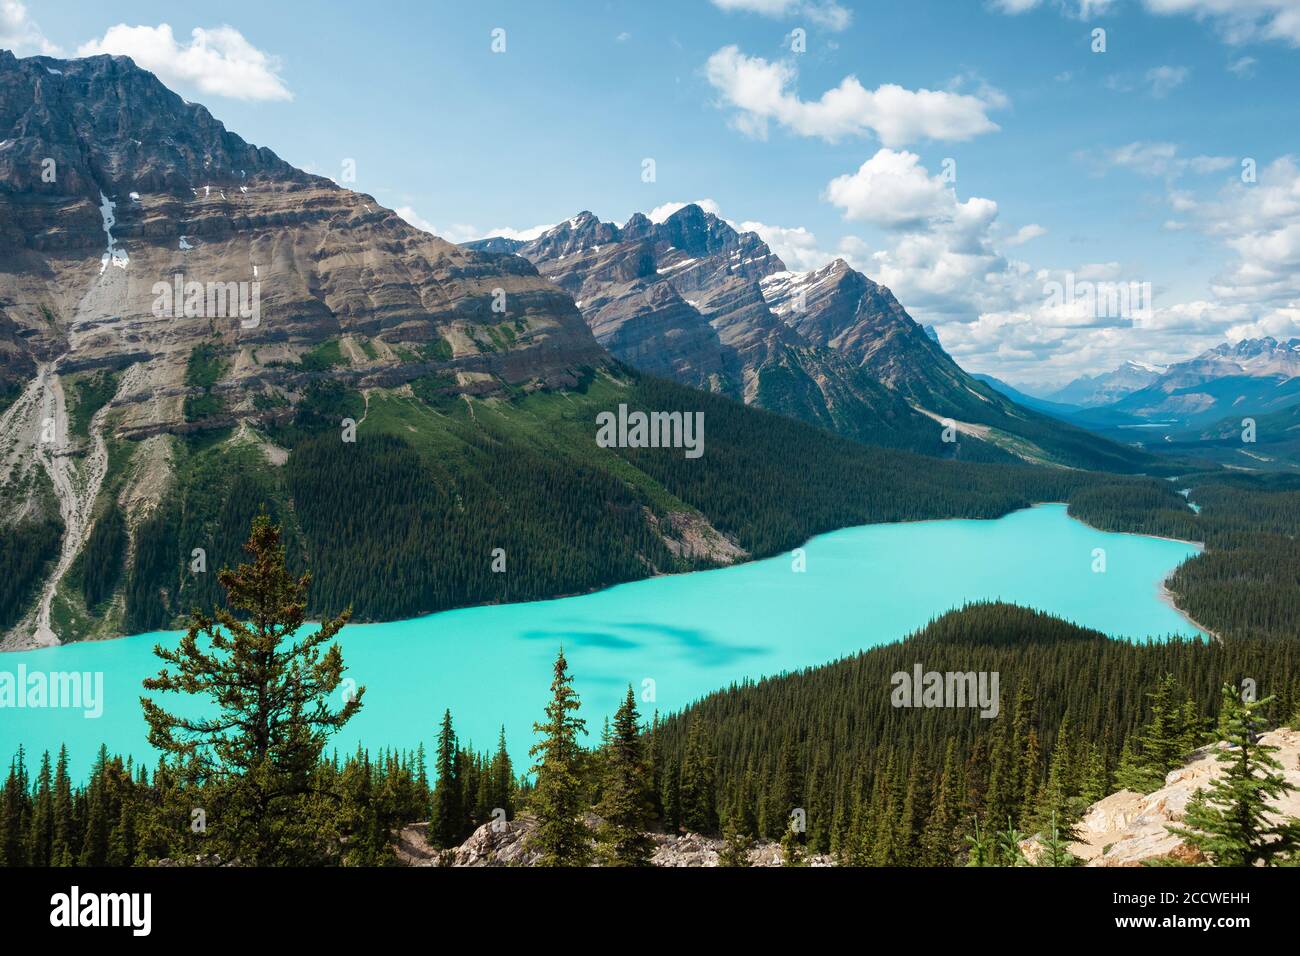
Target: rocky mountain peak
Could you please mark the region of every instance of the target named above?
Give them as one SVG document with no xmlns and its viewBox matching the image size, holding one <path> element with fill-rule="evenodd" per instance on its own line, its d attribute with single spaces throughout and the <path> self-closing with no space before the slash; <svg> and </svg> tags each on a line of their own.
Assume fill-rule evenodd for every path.
<svg viewBox="0 0 1300 956">
<path fill-rule="evenodd" d="M 704 210 L 698 204 L 688 204 L 672 214 L 655 228 L 655 237 L 693 257 L 700 258 L 720 253 L 736 245 L 741 235 L 721 218 Z"/>
<path fill-rule="evenodd" d="M 573 217 L 551 228 L 533 240 L 519 244 L 516 248 L 520 250 L 527 248 L 532 250 L 532 258 L 563 258 L 593 250 L 598 251 L 602 245 L 611 245 L 620 241 L 618 227 L 611 223 L 603 222 L 590 211 L 584 210 Z"/>
<path fill-rule="evenodd" d="M 968 374 L 913 320 L 888 288 L 868 278 L 840 257 L 810 272 L 791 272 L 756 232 L 742 232 L 697 204 L 687 204 L 657 223 L 637 213 L 622 227 L 600 224 L 612 244 L 586 237 L 574 240 L 578 217 L 517 248 L 547 278 L 572 295 L 597 340 L 627 365 L 695 387 L 705 388 L 851 436 L 944 454 L 933 425 L 936 414 L 976 423 L 965 434 L 991 434 L 989 424 L 1017 434 L 1028 430 L 1048 445 L 1061 441 L 1064 453 L 1017 441 L 1012 455 L 1073 462 L 1079 435 L 1057 436 L 1060 426 L 1040 421 Z"/>
<path fill-rule="evenodd" d="M 1235 343 L 1225 342 L 1209 350 L 1206 355 L 1214 354 L 1219 356 L 1248 359 L 1300 351 L 1300 338 L 1293 338 L 1284 342 L 1269 335 L 1253 339 L 1243 339 Z"/>
<path fill-rule="evenodd" d="M 653 233 L 654 225 L 650 219 L 642 213 L 636 211 L 628 220 L 621 230 L 623 239 L 630 240 L 645 238 Z"/>
<path fill-rule="evenodd" d="M 1170 367 L 1170 374 L 1209 375 L 1215 377 L 1226 375 L 1273 376 L 1292 377 L 1300 374 L 1300 338 L 1282 342 L 1270 335 L 1257 338 L 1240 340 L 1235 343 L 1225 342 L 1202 353 L 1194 359 Z"/>
<path fill-rule="evenodd" d="M 211 185 L 236 186 L 265 178 L 308 184 L 319 179 L 295 169 L 268 149 L 254 147 L 225 128 L 205 107 L 185 101 L 127 57 L 102 55 L 68 61 L 41 56 L 20 59 L 7 52 L 0 56 L 0 190 L 11 193 L 38 191 L 45 195 L 98 197 L 98 193 L 139 192 L 183 194 Z M 46 159 L 54 160 L 54 182 L 46 179 Z"/>
</svg>

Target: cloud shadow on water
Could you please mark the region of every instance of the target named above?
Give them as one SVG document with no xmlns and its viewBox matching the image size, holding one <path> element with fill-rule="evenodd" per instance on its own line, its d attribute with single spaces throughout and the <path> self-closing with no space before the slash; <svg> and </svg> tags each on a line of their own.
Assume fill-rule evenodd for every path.
<svg viewBox="0 0 1300 956">
<path fill-rule="evenodd" d="M 770 647 L 757 645 L 735 645 L 713 638 L 705 630 L 648 622 L 625 622 L 607 624 L 608 630 L 583 629 L 586 622 L 571 629 L 540 629 L 523 632 L 520 638 L 531 641 L 549 641 L 583 647 L 617 651 L 645 651 L 651 653 L 667 649 L 665 645 L 675 646 L 694 666 L 725 667 L 767 653 Z"/>
<path fill-rule="evenodd" d="M 730 665 L 751 657 L 763 655 L 770 649 L 764 646 L 731 644 L 710 637 L 706 631 L 648 622 L 620 622 L 611 626 L 620 629 L 667 639 L 677 644 L 695 664 L 709 667 Z"/>
<path fill-rule="evenodd" d="M 561 630 L 531 630 L 520 634 L 521 639 L 533 641 L 553 641 L 559 643 L 569 643 L 582 647 L 588 647 L 612 650 L 634 650 L 641 646 L 638 642 L 604 632 L 596 631 Z"/>
</svg>

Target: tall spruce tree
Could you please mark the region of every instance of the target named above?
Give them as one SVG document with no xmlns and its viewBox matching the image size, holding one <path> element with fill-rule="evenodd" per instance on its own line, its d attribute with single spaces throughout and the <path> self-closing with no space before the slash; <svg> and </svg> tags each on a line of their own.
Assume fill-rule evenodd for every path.
<svg viewBox="0 0 1300 956">
<path fill-rule="evenodd" d="M 432 810 L 430 828 L 430 843 L 439 848 L 448 849 L 458 845 L 463 835 L 462 781 L 458 772 L 458 747 L 450 710 L 444 712 L 437 739 L 435 771 L 436 775 L 432 798 Z"/>
<path fill-rule="evenodd" d="M 75 828 L 74 813 L 74 801 L 68 769 L 68 752 L 65 744 L 60 749 L 55 771 L 53 808 L 54 820 L 54 827 L 51 860 L 51 866 L 70 866 L 74 863 L 73 845 Z"/>
<path fill-rule="evenodd" d="M 792 814 L 797 809 L 805 809 L 805 783 L 796 743 L 788 736 L 783 742 L 779 753 L 777 777 L 773 791 L 774 800 L 770 809 L 772 817 L 783 834 Z"/>
<path fill-rule="evenodd" d="M 330 701 L 343 683 L 344 662 L 339 647 L 331 642 L 350 617 L 350 610 L 323 622 L 315 632 L 302 634 L 311 575 L 290 576 L 279 529 L 264 512 L 254 519 L 245 550 L 252 559 L 234 570 L 222 569 L 217 576 L 231 610 L 216 608 L 211 617 L 195 608 L 186 634 L 174 650 L 158 644 L 153 651 L 167 666 L 143 682 L 146 690 L 204 698 L 207 710 L 186 706 L 183 713 L 171 713 L 149 697 L 140 697 L 152 745 L 172 758 L 178 771 L 203 784 L 211 845 L 224 859 L 257 865 L 308 864 L 337 858 L 339 848 L 321 817 L 319 801 L 312 800 L 312 779 L 327 739 L 361 709 L 364 687 L 342 695 L 341 707 L 331 708 Z"/>
<path fill-rule="evenodd" d="M 649 787 L 643 757 L 638 713 L 634 693 L 629 684 L 626 697 L 616 713 L 607 749 L 604 787 L 596 811 L 602 822 L 598 835 L 601 863 L 607 866 L 649 866 L 654 844 L 646 832 L 650 814 Z"/>
<path fill-rule="evenodd" d="M 581 816 L 584 806 L 583 755 L 576 735 L 587 732 L 585 720 L 577 716 L 580 704 L 562 647 L 555 662 L 551 687 L 552 697 L 546 708 L 546 721 L 534 724 L 534 732 L 543 735 L 541 740 L 530 748 L 530 755 L 538 759 L 530 771 L 537 776 L 531 804 L 538 818 L 538 825 L 531 844 L 541 853 L 540 864 L 546 866 L 584 866 L 591 860 L 591 833 Z"/>
<path fill-rule="evenodd" d="M 921 836 L 921 865 L 936 867 L 951 865 L 954 857 L 954 835 L 959 819 L 960 784 L 954 742 L 949 740 L 946 747 L 944 762 L 933 805 Z"/>
<path fill-rule="evenodd" d="M 500 727 L 497 749 L 490 766 L 489 813 L 498 809 L 503 810 L 507 819 L 514 818 L 514 795 L 515 783 L 512 764 L 507 748 L 504 725 Z"/>
</svg>

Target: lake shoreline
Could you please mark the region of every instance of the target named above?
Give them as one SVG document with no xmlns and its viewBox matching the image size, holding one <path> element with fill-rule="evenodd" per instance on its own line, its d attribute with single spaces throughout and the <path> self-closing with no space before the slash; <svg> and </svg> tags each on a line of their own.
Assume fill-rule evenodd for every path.
<svg viewBox="0 0 1300 956">
<path fill-rule="evenodd" d="M 1160 600 L 1194 627 L 1209 636 L 1220 645 L 1224 644 L 1222 636 L 1198 622 L 1185 610 L 1177 604 L 1174 593 L 1168 588 L 1168 582 L 1179 569 L 1175 569 L 1159 583 L 1157 594 Z M 1204 542 L 1189 541 L 1168 536 L 1146 534 L 1139 532 L 1107 532 L 1076 516 L 1066 515 L 1094 530 L 1117 534 L 1156 539 L 1196 547 L 1202 555 L 1207 550 Z"/>
<path fill-rule="evenodd" d="M 443 614 L 466 610 L 527 604 L 541 604 L 604 593 L 614 589 L 643 582 L 744 567 L 804 548 L 817 538 L 850 530 L 888 526 L 912 526 L 963 521 L 976 522 L 996 522 L 1018 513 L 1053 506 L 1061 506 L 1067 509 L 1065 517 L 1098 532 L 1158 540 L 1192 546 L 1204 551 L 1204 543 L 1138 532 L 1107 531 L 1068 513 L 1068 501 L 1036 501 L 991 518 L 971 517 L 939 517 L 849 525 L 813 534 L 794 547 L 766 555 L 752 555 L 746 560 L 712 567 L 676 572 L 661 572 L 588 590 L 560 594 L 529 601 L 503 602 L 488 602 L 419 613 L 408 617 L 373 619 L 351 618 L 349 626 L 381 625 L 424 620 Z M 114 635 L 51 645 L 24 646 L 0 642 L 0 660 L 7 653 L 50 651 L 79 644 L 101 644 L 132 638 L 138 634 L 114 634 Z M 1208 634 L 1212 633 L 1194 620 L 1173 601 L 1170 595 L 1162 593 L 1159 598 L 1195 628 Z M 156 633 L 185 633 L 187 624 L 179 622 L 181 626 L 167 627 Z M 307 621 L 304 625 L 319 625 L 320 621 Z"/>
<path fill-rule="evenodd" d="M 903 640 L 944 614 L 976 602 L 1000 601 L 1035 610 L 1129 643 L 1205 633 L 1158 596 L 1160 582 L 1197 550 L 1184 544 L 1105 533 L 1070 518 L 1061 504 L 1047 503 L 994 520 L 964 519 L 867 525 L 833 531 L 806 542 L 805 561 L 795 562 L 788 552 L 706 573 L 663 575 L 565 599 L 461 609 L 395 622 L 347 625 L 337 638 L 350 677 L 368 688 L 365 708 L 333 744 L 343 753 L 362 744 L 410 750 L 428 743 L 441 713 L 450 709 L 462 740 L 494 742 L 504 724 L 512 760 L 528 761 L 529 730 L 544 711 L 557 648 L 563 645 L 589 722 L 615 712 L 631 684 L 663 713 L 674 712 L 732 683 L 813 668 Z M 104 675 L 102 715 L 91 721 L 72 708 L 6 711 L 0 722 L 0 749 L 56 752 L 65 743 L 74 755 L 73 773 L 84 772 L 100 745 L 150 763 L 156 759 L 139 704 L 141 680 L 158 673 L 154 646 L 175 647 L 181 634 L 157 631 L 115 640 L 63 645 L 0 660 L 0 670 L 24 663 L 30 672 Z M 1111 552 L 1112 574 L 1090 573 L 1091 553 L 1100 546 Z"/>
</svg>

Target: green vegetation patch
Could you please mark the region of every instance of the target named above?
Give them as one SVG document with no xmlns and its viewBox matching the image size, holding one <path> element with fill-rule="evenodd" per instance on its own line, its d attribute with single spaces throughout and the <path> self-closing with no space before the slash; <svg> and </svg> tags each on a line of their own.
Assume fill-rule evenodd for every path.
<svg viewBox="0 0 1300 956">
<path fill-rule="evenodd" d="M 205 342 L 193 348 L 187 362 L 185 380 L 185 384 L 192 387 L 210 388 L 217 383 L 226 371 L 228 364 L 221 356 L 217 344 Z"/>
<path fill-rule="evenodd" d="M 312 371 L 324 371 L 349 364 L 343 354 L 338 340 L 331 339 L 322 343 L 303 355 L 299 361 L 299 365 L 303 370 Z"/>
<path fill-rule="evenodd" d="M 64 394 L 71 398 L 70 427 L 73 435 L 82 439 L 88 438 L 90 421 L 97 412 L 109 402 L 116 393 L 119 377 L 116 373 L 106 370 L 101 370 L 77 376 L 73 382 L 73 388 Z"/>
<path fill-rule="evenodd" d="M 440 361 L 448 361 L 453 357 L 453 351 L 450 342 L 439 335 L 429 342 L 419 345 L 419 353 L 425 360 Z"/>
</svg>

